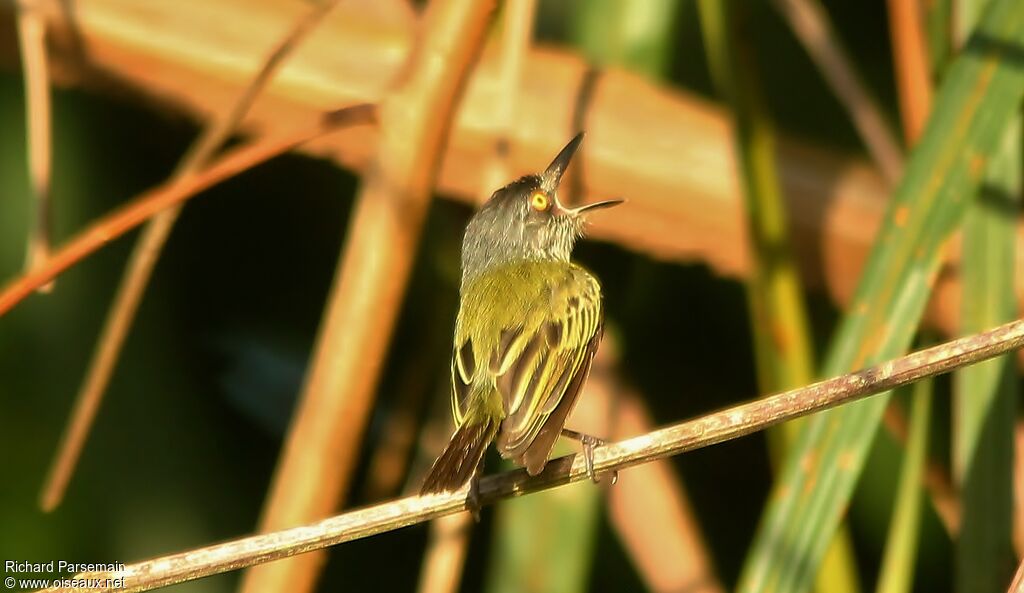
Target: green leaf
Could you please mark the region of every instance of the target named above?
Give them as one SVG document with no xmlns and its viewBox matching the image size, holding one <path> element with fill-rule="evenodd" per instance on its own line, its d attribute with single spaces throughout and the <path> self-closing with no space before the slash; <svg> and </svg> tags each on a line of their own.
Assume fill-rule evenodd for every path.
<svg viewBox="0 0 1024 593">
<path fill-rule="evenodd" d="M 732 107 L 734 139 L 738 154 L 743 190 L 747 232 L 751 243 L 752 270 L 746 287 L 757 359 L 758 377 L 761 393 L 769 393 L 808 384 L 813 378 L 813 364 L 803 291 L 790 241 L 784 201 L 775 160 L 776 147 L 774 127 L 762 97 L 753 50 L 735 32 L 738 28 L 729 0 L 702 0 L 699 4 L 702 25 L 712 78 Z"/>
<path fill-rule="evenodd" d="M 1003 592 L 1013 570 L 1013 555 L 1011 538 L 1013 454 L 1016 372 L 1013 356 L 1005 356 L 960 370 L 954 376 L 953 432 L 954 436 L 953 465 L 955 481 L 961 493 L 963 514 L 955 558 L 957 590 L 980 593 Z M 1019 118 L 1008 128 L 1003 148 L 992 164 L 978 200 L 970 207 L 965 224 L 963 251 L 963 285 L 961 334 L 973 333 L 1015 319 L 1017 308 L 1014 285 L 1016 268 L 1015 255 L 1016 226 L 1021 188 L 1021 123 Z"/>
<path fill-rule="evenodd" d="M 495 538 L 486 590 L 490 593 L 522 593 L 555 591 L 569 593 L 587 591 L 596 533 L 601 489 L 592 484 L 582 483 L 569 488 L 558 489 L 539 495 L 516 498 L 503 502 L 497 509 L 495 524 Z"/>
<path fill-rule="evenodd" d="M 923 7 L 925 11 L 925 27 L 928 46 L 928 53 L 931 64 L 932 79 L 939 79 L 947 66 L 951 55 L 951 28 L 952 0 L 932 0 Z"/>
<path fill-rule="evenodd" d="M 907 439 L 893 514 L 881 567 L 877 593 L 909 593 L 912 587 L 922 509 L 924 470 L 927 458 L 929 423 L 932 402 L 933 380 L 929 379 L 913 385 L 909 433 Z"/>
<path fill-rule="evenodd" d="M 938 94 L 934 111 L 923 136 L 908 162 L 906 173 L 893 199 L 848 312 L 843 319 L 823 367 L 823 375 L 832 376 L 901 354 L 909 347 L 943 258 L 942 247 L 961 223 L 967 207 L 979 187 L 989 158 L 994 154 L 1024 94 L 1024 70 L 1020 57 L 1024 39 L 1024 4 L 1018 0 L 992 0 L 976 32 L 952 65 Z M 740 578 L 738 590 L 742 593 L 767 592 L 801 592 L 810 590 L 826 549 L 846 509 L 889 397 L 885 394 L 812 417 L 786 462 L 760 524 Z"/>
</svg>

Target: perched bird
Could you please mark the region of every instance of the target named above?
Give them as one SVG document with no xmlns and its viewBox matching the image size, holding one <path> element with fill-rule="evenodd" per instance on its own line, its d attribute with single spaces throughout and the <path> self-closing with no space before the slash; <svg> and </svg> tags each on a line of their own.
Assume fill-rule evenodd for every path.
<svg viewBox="0 0 1024 593">
<path fill-rule="evenodd" d="M 499 453 L 537 475 L 544 467 L 557 436 L 563 434 L 583 441 L 589 475 L 593 478 L 592 447 L 601 441 L 563 428 L 585 382 L 602 335 L 603 315 L 600 283 L 591 273 L 569 260 L 575 243 L 582 235 L 585 213 L 619 204 L 622 200 L 605 201 L 574 208 L 563 206 L 556 192 L 563 174 L 584 136 L 580 134 L 568 142 L 543 173 L 525 176 L 496 191 L 468 223 L 462 244 L 460 306 L 456 323 L 452 364 L 452 410 L 457 428 L 445 450 L 434 463 L 421 489 L 423 494 L 457 490 L 474 477 L 489 444 L 496 439 Z"/>
</svg>

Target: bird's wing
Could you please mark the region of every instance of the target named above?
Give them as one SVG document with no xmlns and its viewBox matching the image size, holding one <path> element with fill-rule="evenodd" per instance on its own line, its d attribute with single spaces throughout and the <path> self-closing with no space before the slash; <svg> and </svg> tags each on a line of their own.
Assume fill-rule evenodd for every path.
<svg viewBox="0 0 1024 593">
<path fill-rule="evenodd" d="M 462 427 L 470 413 L 471 404 L 479 405 L 477 388 L 488 384 L 501 398 L 494 402 L 495 412 L 503 415 L 497 446 L 503 457 L 512 459 L 535 474 L 541 470 L 554 443 L 583 386 L 601 335 L 603 310 L 599 283 L 592 275 L 576 265 L 526 264 L 516 270 L 481 278 L 463 301 L 457 326 L 451 367 L 453 388 L 451 404 L 456 424 Z M 544 310 L 548 315 L 509 316 L 508 311 L 527 311 Z M 461 322 L 467 318 L 476 319 L 478 327 L 486 330 L 473 332 Z"/>
<path fill-rule="evenodd" d="M 545 308 L 551 313 L 544 321 L 532 327 L 514 326 L 502 330 L 496 355 L 490 362 L 490 370 L 495 376 L 495 383 L 502 398 L 505 415 L 498 437 L 498 448 L 503 457 L 511 458 L 534 474 L 543 468 L 550 450 L 577 398 L 587 375 L 600 338 L 602 323 L 602 308 L 600 287 L 592 275 L 574 266 L 551 282 L 539 296 L 535 307 Z M 548 438 L 538 439 L 542 432 Z"/>
</svg>

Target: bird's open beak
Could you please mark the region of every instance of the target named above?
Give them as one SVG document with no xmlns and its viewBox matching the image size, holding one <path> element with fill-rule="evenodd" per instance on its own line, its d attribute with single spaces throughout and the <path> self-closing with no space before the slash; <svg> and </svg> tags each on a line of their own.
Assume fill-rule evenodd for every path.
<svg viewBox="0 0 1024 593">
<path fill-rule="evenodd" d="M 578 216 L 584 213 L 588 213 L 592 211 L 612 207 L 623 203 L 626 201 L 622 199 L 611 199 L 584 205 L 574 208 L 565 209 L 565 212 L 572 215 Z"/>
<path fill-rule="evenodd" d="M 562 177 L 583 139 L 585 133 L 581 132 L 567 143 L 541 175 L 541 189 L 554 196 Z M 584 205 L 574 208 L 565 208 L 555 197 L 556 211 L 568 215 L 577 216 L 591 211 L 615 206 L 625 201 L 621 199 L 608 200 Z"/>
<path fill-rule="evenodd" d="M 558 188 L 562 177 L 583 139 L 585 133 L 581 132 L 569 141 L 552 161 L 547 168 L 541 175 L 541 188 L 546 192 L 553 195 Z"/>
</svg>

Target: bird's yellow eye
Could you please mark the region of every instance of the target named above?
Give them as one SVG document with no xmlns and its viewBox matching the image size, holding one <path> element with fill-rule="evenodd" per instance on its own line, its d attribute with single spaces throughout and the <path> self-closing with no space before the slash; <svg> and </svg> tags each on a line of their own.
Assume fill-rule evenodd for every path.
<svg viewBox="0 0 1024 593">
<path fill-rule="evenodd" d="M 530 197 L 530 203 L 532 208 L 540 212 L 546 211 L 550 205 L 550 199 L 543 191 L 534 191 Z"/>
</svg>

